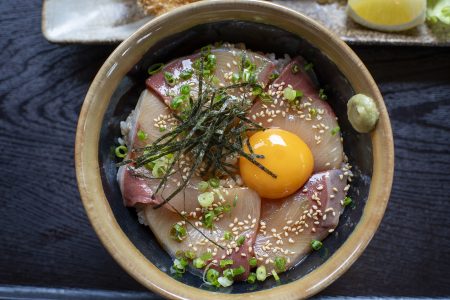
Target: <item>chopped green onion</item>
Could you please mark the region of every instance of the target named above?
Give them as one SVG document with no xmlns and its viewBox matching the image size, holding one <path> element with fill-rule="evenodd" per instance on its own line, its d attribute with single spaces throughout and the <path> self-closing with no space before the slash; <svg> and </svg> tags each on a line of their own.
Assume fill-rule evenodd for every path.
<svg viewBox="0 0 450 300">
<path fill-rule="evenodd" d="M 202 268 L 206 265 L 205 261 L 200 258 L 195 258 L 193 261 L 193 266 L 198 269 Z"/>
<path fill-rule="evenodd" d="M 164 78 L 166 82 L 168 85 L 173 86 L 176 84 L 176 79 L 172 73 L 168 72 L 164 72 Z"/>
<path fill-rule="evenodd" d="M 163 68 L 164 64 L 162 63 L 158 63 L 153 65 L 148 68 L 148 74 L 151 75 L 155 74 L 161 70 Z"/>
<path fill-rule="evenodd" d="M 343 202 L 343 206 L 345 207 L 351 204 L 353 203 L 351 202 L 353 202 L 351 198 L 347 196 L 347 197 L 344 198 Z"/>
<path fill-rule="evenodd" d="M 222 213 L 227 213 L 231 211 L 231 206 L 228 204 L 223 204 L 225 205 L 218 206 L 213 209 L 214 212 L 217 216 L 221 214 Z"/>
<path fill-rule="evenodd" d="M 214 193 L 212 192 L 204 192 L 206 193 L 199 194 L 197 199 L 200 205 L 201 206 L 205 208 L 211 206 L 214 201 Z"/>
<path fill-rule="evenodd" d="M 266 269 L 264 265 L 260 266 L 256 269 L 256 276 L 258 281 L 263 281 L 265 280 L 267 276 Z"/>
<path fill-rule="evenodd" d="M 213 54 L 209 54 L 207 57 L 207 61 L 208 67 L 214 67 L 216 64 L 216 56 Z"/>
<path fill-rule="evenodd" d="M 213 229 L 213 223 L 214 219 L 216 216 L 214 212 L 215 211 L 207 211 L 203 216 L 203 222 L 202 222 L 205 228 Z"/>
<path fill-rule="evenodd" d="M 180 78 L 184 80 L 187 80 L 191 78 L 193 74 L 193 70 L 191 69 L 186 69 L 182 71 L 179 75 Z"/>
<path fill-rule="evenodd" d="M 256 67 L 255 63 L 254 65 L 248 58 L 246 60 L 245 58 L 244 65 L 244 69 L 247 69 L 251 71 L 255 69 Z"/>
<path fill-rule="evenodd" d="M 140 129 L 139 131 L 138 129 L 137 135 L 138 139 L 142 141 L 146 140 L 148 136 L 147 133 Z"/>
<path fill-rule="evenodd" d="M 311 116 L 312 118 L 313 116 L 313 118 L 317 116 L 318 112 L 316 108 L 309 108 L 309 112 Z"/>
<path fill-rule="evenodd" d="M 191 260 L 195 259 L 196 255 L 195 256 L 195 252 L 188 250 L 184 252 L 184 256 L 188 259 Z"/>
<path fill-rule="evenodd" d="M 238 198 L 238 194 L 237 196 L 236 194 L 233 200 L 233 207 L 237 207 L 236 206 Z"/>
<path fill-rule="evenodd" d="M 211 260 L 213 256 L 212 255 L 210 252 L 206 252 L 200 256 L 201 259 L 205 261 L 207 261 Z"/>
<path fill-rule="evenodd" d="M 450 5 L 446 6 L 441 9 L 441 13 L 444 17 L 449 18 L 450 18 Z"/>
<path fill-rule="evenodd" d="M 224 260 L 220 260 L 219 264 L 221 268 L 225 268 L 227 265 L 231 265 L 233 264 L 233 260 L 231 259 L 222 259 Z"/>
<path fill-rule="evenodd" d="M 283 90 L 283 94 L 284 98 L 288 100 L 290 102 L 295 100 L 297 96 L 297 94 L 295 90 L 289 87 L 288 87 Z"/>
<path fill-rule="evenodd" d="M 245 236 L 243 235 L 242 235 L 236 240 L 236 244 L 239 246 L 242 246 L 244 244 L 245 240 Z"/>
<path fill-rule="evenodd" d="M 240 79 L 240 78 L 239 74 L 235 73 L 233 73 L 232 76 L 231 80 L 233 84 L 234 83 L 238 83 Z"/>
<path fill-rule="evenodd" d="M 186 259 L 182 258 L 176 258 L 173 263 L 173 265 L 171 269 L 174 273 L 178 274 L 182 274 L 185 273 L 186 269 L 187 265 L 188 267 L 188 262 Z"/>
<path fill-rule="evenodd" d="M 170 231 L 170 237 L 174 240 L 178 242 L 181 242 L 187 236 L 187 232 L 185 227 L 177 223 L 175 223 L 172 227 Z"/>
<path fill-rule="evenodd" d="M 234 278 L 233 271 L 232 269 L 225 269 L 223 272 L 223 276 L 224 276 L 231 280 Z"/>
<path fill-rule="evenodd" d="M 220 185 L 220 180 L 216 178 L 210 178 L 208 182 L 211 187 L 214 188 L 218 188 Z"/>
<path fill-rule="evenodd" d="M 309 62 L 311 63 L 307 63 L 304 67 L 304 70 L 307 71 L 311 70 L 312 68 L 313 70 L 313 63 Z"/>
<path fill-rule="evenodd" d="M 268 104 L 273 102 L 273 99 L 272 98 L 268 93 L 264 92 L 260 94 L 259 97 L 262 102 Z"/>
<path fill-rule="evenodd" d="M 270 80 L 274 80 L 279 77 L 279 74 L 277 73 L 272 73 L 269 77 Z"/>
<path fill-rule="evenodd" d="M 324 89 L 320 89 L 319 92 L 319 98 L 323 100 L 327 100 L 328 97 L 327 96 L 324 91 Z"/>
<path fill-rule="evenodd" d="M 219 276 L 220 275 L 218 271 L 214 269 L 209 269 L 206 274 L 206 278 L 207 282 L 208 282 L 214 285 L 217 285 Z"/>
<path fill-rule="evenodd" d="M 207 45 L 203 47 L 200 50 L 201 54 L 206 56 L 207 55 L 208 55 L 211 51 L 212 46 L 211 45 Z"/>
<path fill-rule="evenodd" d="M 254 272 L 250 273 L 247 279 L 247 282 L 251 284 L 255 283 L 257 277 L 256 273 L 252 273 Z"/>
<path fill-rule="evenodd" d="M 242 81 L 245 82 L 251 82 L 251 80 L 250 80 L 253 74 L 252 72 L 246 69 L 244 69 L 242 73 Z"/>
<path fill-rule="evenodd" d="M 191 89 L 189 85 L 185 84 L 181 86 L 180 89 L 180 94 L 185 95 L 189 95 Z"/>
<path fill-rule="evenodd" d="M 291 68 L 292 73 L 295 74 L 299 72 L 300 70 L 299 66 L 297 64 L 293 64 Z"/>
<path fill-rule="evenodd" d="M 159 129 L 160 132 L 164 132 L 166 129 L 166 127 L 162 126 L 160 126 Z"/>
<path fill-rule="evenodd" d="M 253 96 L 257 96 L 261 94 L 263 91 L 262 87 L 258 85 L 259 86 L 254 86 L 252 89 L 252 94 Z"/>
<path fill-rule="evenodd" d="M 202 181 L 198 183 L 197 187 L 200 192 L 206 192 L 208 190 L 209 186 L 208 182 L 204 181 Z"/>
<path fill-rule="evenodd" d="M 169 154 L 167 155 L 147 164 L 146 163 L 146 168 L 151 168 L 152 173 L 153 177 L 158 178 L 159 178 L 165 175 L 168 167 L 173 161 L 174 157 L 173 158 L 173 154 Z"/>
<path fill-rule="evenodd" d="M 303 92 L 300 90 L 295 90 L 289 87 L 288 87 L 283 90 L 283 94 L 284 98 L 288 100 L 290 102 L 292 102 L 299 98 L 303 97 Z"/>
<path fill-rule="evenodd" d="M 125 145 L 121 145 L 115 148 L 115 155 L 119 158 L 123 158 L 127 155 L 128 151 L 128 149 Z"/>
<path fill-rule="evenodd" d="M 340 128 L 341 127 L 337 126 L 331 130 L 331 135 L 333 136 L 337 134 L 340 130 Z"/>
<path fill-rule="evenodd" d="M 311 242 L 311 246 L 315 251 L 316 249 L 316 251 L 321 249 L 323 245 L 321 241 L 316 240 L 312 240 Z"/>
<path fill-rule="evenodd" d="M 278 272 L 282 272 L 286 271 L 286 258 L 284 257 L 277 256 L 274 261 L 275 263 L 276 268 Z"/>
<path fill-rule="evenodd" d="M 233 283 L 234 282 L 226 277 L 220 276 L 217 280 L 219 284 L 223 287 L 228 287 L 232 285 Z"/>
<path fill-rule="evenodd" d="M 229 231 L 225 231 L 224 234 L 223 238 L 226 240 L 231 240 L 232 236 L 231 232 Z"/>
<path fill-rule="evenodd" d="M 280 282 L 280 279 L 276 271 L 274 270 L 271 271 L 271 272 L 274 278 L 277 282 Z"/>
<path fill-rule="evenodd" d="M 249 263 L 250 267 L 256 267 L 257 263 L 257 259 L 254 257 L 253 257 L 249 259 Z"/>
<path fill-rule="evenodd" d="M 245 268 L 242 266 L 240 266 L 237 268 L 232 269 L 233 277 L 239 276 L 240 275 L 244 273 L 245 273 Z"/>
<path fill-rule="evenodd" d="M 219 85 L 220 81 L 218 77 L 214 76 L 212 76 L 211 81 L 213 84 L 218 85 Z"/>
<path fill-rule="evenodd" d="M 176 110 L 180 108 L 182 104 L 186 101 L 188 97 L 185 95 L 181 95 L 173 98 L 170 105 L 172 109 Z"/>
</svg>

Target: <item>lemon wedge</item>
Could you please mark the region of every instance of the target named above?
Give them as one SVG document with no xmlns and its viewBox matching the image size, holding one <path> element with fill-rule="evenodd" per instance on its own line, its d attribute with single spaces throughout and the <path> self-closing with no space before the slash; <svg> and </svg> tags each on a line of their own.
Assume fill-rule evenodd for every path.
<svg viewBox="0 0 450 300">
<path fill-rule="evenodd" d="M 400 31 L 409 29 L 421 24 L 424 23 L 426 15 L 426 0 L 348 0 L 347 13 L 354 21 L 366 27 L 373 29 L 384 31 Z"/>
</svg>

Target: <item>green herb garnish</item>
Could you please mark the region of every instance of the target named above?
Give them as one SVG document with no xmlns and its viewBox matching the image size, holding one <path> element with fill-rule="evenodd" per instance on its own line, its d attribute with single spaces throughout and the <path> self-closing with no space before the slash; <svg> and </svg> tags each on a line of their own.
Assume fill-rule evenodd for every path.
<svg viewBox="0 0 450 300">
<path fill-rule="evenodd" d="M 231 240 L 232 236 L 231 232 L 229 231 L 225 231 L 224 234 L 223 238 L 226 240 Z"/>
<path fill-rule="evenodd" d="M 177 223 L 175 223 L 172 227 L 170 231 L 170 237 L 174 240 L 178 242 L 180 242 L 184 240 L 184 239 L 187 235 L 186 227 Z"/>
<path fill-rule="evenodd" d="M 233 260 L 231 259 L 222 259 L 224 260 L 220 260 L 219 264 L 221 268 L 225 268 L 226 266 L 231 265 L 233 264 Z"/>
<path fill-rule="evenodd" d="M 278 272 L 282 272 L 286 271 L 286 258 L 284 257 L 277 256 L 274 261 L 275 265 L 276 268 Z"/>
<path fill-rule="evenodd" d="M 164 66 L 164 64 L 162 63 L 158 63 L 153 65 L 148 68 L 148 74 L 151 75 L 158 73 L 160 71 L 161 71 Z"/>
<path fill-rule="evenodd" d="M 276 282 L 279 283 L 280 281 L 280 279 L 276 271 L 274 270 L 271 271 L 271 272 Z"/>
<path fill-rule="evenodd" d="M 316 251 L 321 249 L 323 245 L 321 241 L 316 240 L 312 240 L 311 242 L 311 246 L 315 251 L 316 249 Z"/>
<path fill-rule="evenodd" d="M 250 267 L 256 267 L 257 263 L 257 259 L 254 257 L 253 257 L 249 259 L 249 263 Z"/>
<path fill-rule="evenodd" d="M 179 275 L 185 273 L 186 269 L 186 268 L 188 265 L 188 261 L 184 258 L 176 258 L 173 263 L 172 267 L 171 268 L 171 272 L 176 274 Z"/>
<path fill-rule="evenodd" d="M 334 127 L 331 131 L 331 135 L 333 136 L 337 134 L 340 130 L 340 128 L 341 127 L 338 126 Z"/>
<path fill-rule="evenodd" d="M 349 197 L 348 196 L 344 198 L 343 202 L 343 206 L 345 207 L 351 204 L 352 204 L 353 200 Z"/>
<path fill-rule="evenodd" d="M 306 71 L 312 70 L 313 68 L 313 63 L 310 62 L 310 63 L 305 64 L 304 69 Z"/>
<path fill-rule="evenodd" d="M 119 158 L 123 158 L 127 155 L 128 151 L 128 149 L 125 145 L 121 145 L 115 148 L 115 155 Z"/>
<path fill-rule="evenodd" d="M 191 78 L 193 74 L 194 73 L 192 69 L 186 69 L 182 71 L 179 76 L 182 80 L 187 80 Z"/>
<path fill-rule="evenodd" d="M 252 273 L 254 272 L 250 273 L 247 279 L 247 282 L 251 284 L 255 283 L 256 281 L 256 277 L 257 279 L 256 273 Z"/>
<path fill-rule="evenodd" d="M 319 98 L 323 100 L 327 100 L 328 97 L 327 96 L 325 93 L 325 90 L 324 89 L 320 89 L 319 92 Z"/>
<path fill-rule="evenodd" d="M 142 141 L 146 140 L 148 136 L 148 134 L 142 130 L 140 130 L 142 129 L 138 130 L 137 135 L 138 139 Z"/>
<path fill-rule="evenodd" d="M 198 201 L 201 207 L 207 208 L 207 207 L 211 206 L 214 201 L 214 193 L 212 192 L 205 192 L 203 193 L 198 195 Z"/>
<path fill-rule="evenodd" d="M 164 78 L 167 84 L 171 86 L 174 86 L 176 83 L 176 79 L 174 75 L 172 73 L 168 72 L 164 72 Z"/>
<path fill-rule="evenodd" d="M 246 239 L 244 235 L 242 235 L 236 240 L 236 244 L 239 246 L 242 246 L 244 244 L 245 240 Z"/>
<path fill-rule="evenodd" d="M 256 269 L 256 276 L 258 281 L 264 281 L 266 279 L 267 275 L 266 269 L 264 265 L 260 266 Z"/>
<path fill-rule="evenodd" d="M 218 271 L 214 269 L 209 269 L 206 274 L 206 281 L 215 286 L 220 286 L 218 279 L 220 275 Z"/>
</svg>

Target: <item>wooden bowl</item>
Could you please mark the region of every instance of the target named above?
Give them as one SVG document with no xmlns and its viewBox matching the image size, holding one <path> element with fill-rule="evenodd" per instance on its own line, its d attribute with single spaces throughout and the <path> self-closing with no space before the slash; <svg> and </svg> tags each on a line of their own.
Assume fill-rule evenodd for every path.
<svg viewBox="0 0 450 300">
<path fill-rule="evenodd" d="M 151 290 L 169 298 L 188 299 L 283 299 L 306 298 L 322 290 L 344 273 L 361 254 L 373 236 L 382 218 L 388 201 L 392 183 L 394 162 L 392 133 L 388 114 L 378 88 L 364 65 L 348 46 L 318 23 L 297 12 L 270 3 L 259 1 L 232 0 L 199 2 L 173 11 L 149 22 L 117 47 L 101 68 L 90 87 L 82 108 L 77 130 L 75 158 L 78 183 L 83 203 L 92 224 L 105 247 L 121 266 L 138 281 Z M 120 133 L 119 124 L 135 105 L 140 91 L 144 89 L 145 71 L 147 67 L 156 62 L 166 61 L 188 53 L 206 44 L 217 41 L 244 42 L 251 49 L 281 55 L 288 52 L 291 56 L 300 54 L 313 63 L 320 83 L 327 88 L 330 104 L 337 114 L 344 139 L 344 148 L 355 174 L 350 194 L 356 204 L 353 209 L 346 209 L 335 232 L 323 241 L 325 250 L 313 253 L 291 271 L 281 274 L 282 285 L 277 285 L 272 279 L 256 285 L 238 284 L 226 289 L 209 290 L 198 277 L 188 274 L 179 279 L 171 278 L 169 270 L 171 259 L 157 242 L 150 230 L 138 223 L 135 211 L 124 207 L 115 177 L 116 169 L 111 149 Z M 363 93 L 372 97 L 376 102 L 381 114 L 375 130 L 369 134 L 360 134 L 353 130 L 347 119 L 346 112 L 346 101 L 355 93 Z"/>
</svg>

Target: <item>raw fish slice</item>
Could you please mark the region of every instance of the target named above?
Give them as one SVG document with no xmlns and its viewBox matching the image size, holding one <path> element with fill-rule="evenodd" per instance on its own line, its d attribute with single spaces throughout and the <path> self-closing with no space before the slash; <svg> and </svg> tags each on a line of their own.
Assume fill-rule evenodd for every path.
<svg viewBox="0 0 450 300">
<path fill-rule="evenodd" d="M 204 228 L 199 218 L 201 216 L 200 207 L 197 202 L 197 197 L 186 197 L 187 206 L 198 208 L 191 211 L 186 211 L 186 215 L 189 221 L 194 224 L 206 235 L 211 238 L 218 244 L 225 247 L 226 251 L 221 249 L 209 241 L 190 225 L 186 223 L 187 236 L 182 242 L 178 242 L 170 237 L 170 231 L 173 225 L 178 222 L 183 222 L 182 218 L 176 213 L 171 210 L 164 207 L 155 210 L 151 205 L 144 206 L 145 223 L 149 226 L 162 246 L 172 257 L 179 251 L 184 251 L 189 250 L 195 252 L 198 257 L 207 252 L 211 252 L 217 263 L 220 259 L 229 258 L 233 259 L 234 264 L 228 267 L 235 268 L 241 265 L 245 268 L 246 272 L 239 278 L 243 279 L 247 277 L 250 269 L 248 259 L 253 255 L 253 251 L 250 247 L 254 243 L 260 215 L 260 208 L 261 202 L 259 197 L 254 191 L 247 188 L 228 188 L 226 189 L 220 189 L 220 193 L 223 197 L 221 201 L 217 194 L 214 201 L 220 205 L 230 205 L 232 210 L 228 213 L 223 213 L 221 218 L 214 222 L 214 229 Z M 226 231 L 234 232 L 233 241 L 236 241 L 241 235 L 246 237 L 244 244 L 236 249 L 236 242 L 224 241 L 223 236 Z M 229 226 L 233 223 L 233 228 Z"/>
<path fill-rule="evenodd" d="M 295 58 L 292 62 L 288 64 L 278 78 L 268 87 L 268 91 L 274 100 L 273 104 L 266 104 L 261 101 L 257 101 L 252 108 L 249 115 L 255 122 L 260 123 L 266 128 L 275 127 L 290 131 L 296 134 L 308 145 L 312 152 L 314 157 L 314 172 L 318 172 L 335 168 L 339 168 L 343 160 L 343 148 L 339 132 L 335 132 L 338 127 L 336 117 L 331 107 L 324 101 L 319 98 L 318 91 L 310 77 L 304 69 L 304 61 L 300 58 Z M 293 89 L 302 91 L 304 95 L 301 101 L 300 109 L 296 108 L 287 101 L 283 96 L 283 91 L 289 84 Z M 298 66 L 298 72 L 294 74 L 293 71 L 294 66 Z"/>
<path fill-rule="evenodd" d="M 239 74 L 241 66 L 242 55 L 245 53 L 247 58 L 256 65 L 256 70 L 257 80 L 261 85 L 266 86 L 269 81 L 269 77 L 274 69 L 274 65 L 271 60 L 262 55 L 249 51 L 232 48 L 219 48 L 210 50 L 212 54 L 216 55 L 216 66 L 214 75 L 218 80 L 211 85 L 217 87 L 227 86 L 232 84 L 231 77 L 233 73 Z M 180 94 L 180 87 L 185 84 L 191 85 L 191 96 L 198 97 L 198 78 L 194 73 L 191 78 L 186 80 L 179 79 L 174 86 L 168 85 L 164 78 L 164 72 L 171 72 L 177 79 L 183 70 L 193 70 L 193 62 L 200 57 L 199 53 L 180 58 L 173 61 L 164 67 L 162 71 L 151 76 L 145 81 L 148 88 L 156 92 L 169 106 L 172 98 Z"/>
<path fill-rule="evenodd" d="M 259 265 L 265 265 L 269 272 L 275 268 L 274 262 L 276 257 L 282 257 L 287 260 L 286 269 L 290 268 L 303 259 L 307 253 L 311 251 L 311 240 L 323 240 L 337 225 L 343 209 L 342 201 L 346 193 L 347 178 L 339 168 L 329 171 L 315 174 L 310 179 L 297 193 L 282 200 L 270 201 L 263 201 L 260 224 L 254 247 L 255 254 Z"/>
<path fill-rule="evenodd" d="M 144 90 L 141 94 L 135 109 L 121 126 L 125 141 L 129 149 L 139 148 L 151 143 L 176 125 L 176 120 L 171 116 L 171 112 L 152 91 Z M 142 203 L 159 204 L 173 192 L 177 188 L 177 184 L 181 181 L 181 176 L 178 171 L 170 177 L 164 189 L 157 195 L 153 195 L 153 191 L 158 187 L 160 180 L 154 178 L 151 172 L 143 167 L 135 169 L 131 166 L 121 166 L 118 171 L 117 177 L 122 194 L 125 206 L 134 206 L 138 203 Z M 184 196 L 190 193 L 198 194 L 195 189 L 196 184 L 202 179 L 195 176 L 192 177 L 185 192 L 178 194 L 175 198 L 171 200 L 171 204 L 177 209 L 184 210 Z M 147 139 L 141 140 L 137 134 L 140 129 L 147 135 Z M 126 158 L 132 158 L 137 154 L 131 150 Z M 158 124 L 164 125 L 165 130 L 161 131 Z M 162 121 L 154 121 L 160 119 Z"/>
<path fill-rule="evenodd" d="M 128 117 L 125 122 L 121 122 L 122 135 L 125 137 L 125 141 L 129 149 L 142 147 L 150 143 L 160 137 L 174 126 L 176 125 L 176 120 L 171 115 L 171 111 L 167 106 L 163 104 L 155 93 L 147 90 L 144 90 L 141 94 L 136 107 Z M 147 139 L 141 141 L 136 134 L 141 130 L 147 134 Z M 162 121 L 154 121 L 158 119 Z"/>
<path fill-rule="evenodd" d="M 176 190 L 181 179 L 181 177 L 178 172 L 170 176 L 170 177 L 164 187 L 156 195 L 154 194 L 160 182 L 160 179 L 154 178 L 151 172 L 144 167 L 136 169 L 131 166 L 121 166 L 118 171 L 117 177 L 122 194 L 125 206 L 132 207 L 139 203 L 156 205 L 161 203 Z M 198 193 L 196 186 L 201 179 L 195 176 L 193 176 L 186 187 L 184 191 L 177 194 L 170 201 L 171 206 L 165 205 L 169 209 L 181 211 L 185 211 L 189 210 L 193 207 L 188 205 L 193 203 L 184 200 L 195 197 L 197 197 Z"/>
</svg>

